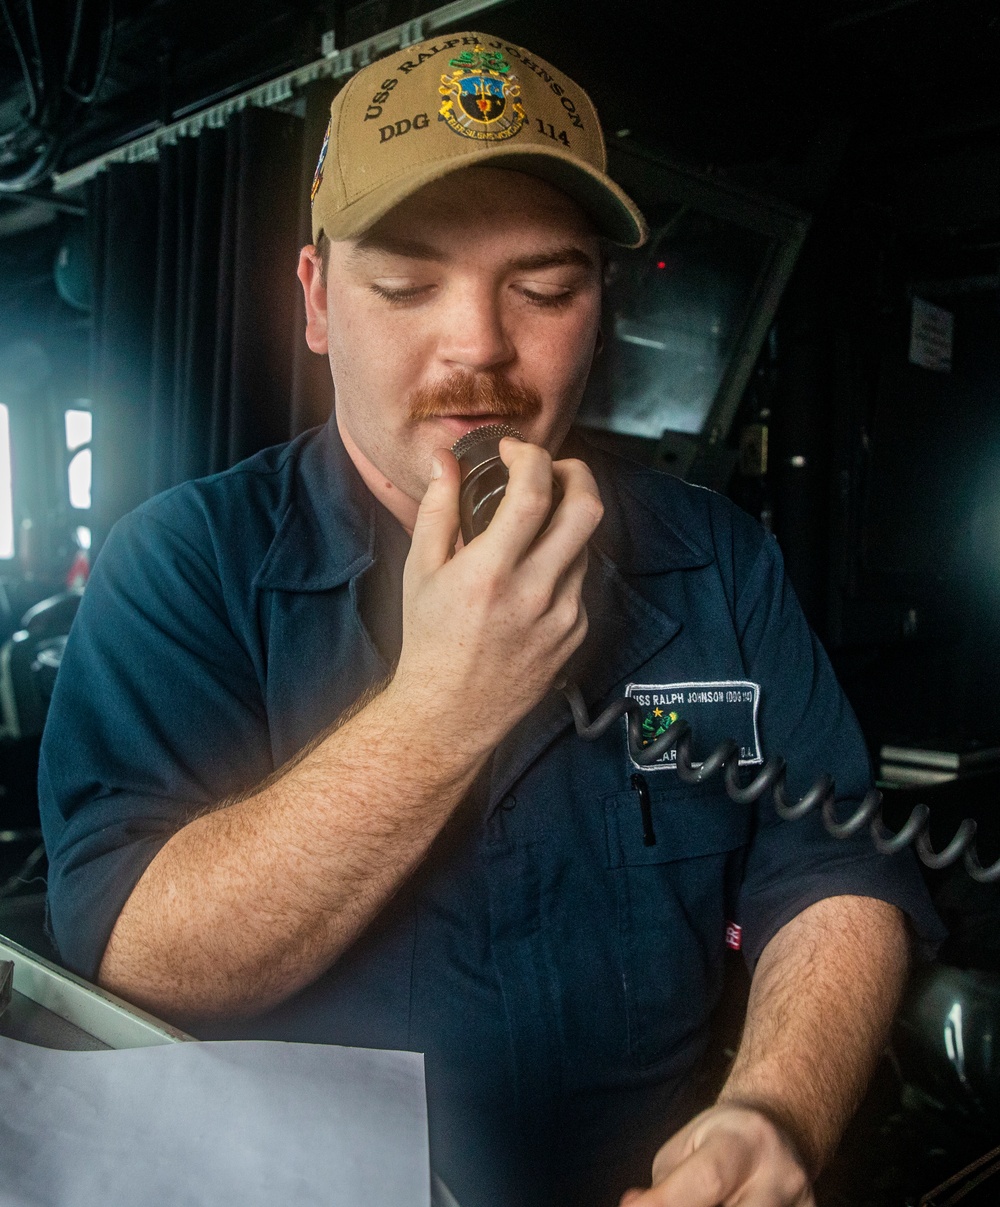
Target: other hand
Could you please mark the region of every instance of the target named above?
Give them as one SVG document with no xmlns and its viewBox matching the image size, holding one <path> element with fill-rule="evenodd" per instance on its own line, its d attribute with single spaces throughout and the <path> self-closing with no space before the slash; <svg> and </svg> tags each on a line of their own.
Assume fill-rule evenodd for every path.
<svg viewBox="0 0 1000 1207">
<path fill-rule="evenodd" d="M 720 1103 L 698 1115 L 661 1148 L 653 1161 L 651 1189 L 631 1189 L 620 1199 L 620 1207 L 815 1207 L 809 1177 L 790 1137 L 762 1112 L 742 1105 Z"/>
</svg>

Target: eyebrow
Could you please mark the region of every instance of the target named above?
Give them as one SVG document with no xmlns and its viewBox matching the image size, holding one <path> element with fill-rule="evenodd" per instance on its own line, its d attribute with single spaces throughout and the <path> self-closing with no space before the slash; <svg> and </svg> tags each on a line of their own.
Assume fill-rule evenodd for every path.
<svg viewBox="0 0 1000 1207">
<path fill-rule="evenodd" d="M 376 234 L 370 231 L 360 236 L 355 243 L 352 254 L 367 254 L 388 253 L 410 258 L 429 261 L 442 261 L 446 258 L 443 252 L 429 244 L 402 236 L 396 236 L 389 234 Z"/>
<path fill-rule="evenodd" d="M 541 269 L 551 267 L 581 267 L 589 269 L 596 269 L 597 265 L 593 257 L 589 255 L 580 247 L 570 245 L 548 252 L 544 252 L 519 258 L 511 262 L 511 267 L 520 271 Z"/>
<path fill-rule="evenodd" d="M 407 258 L 431 262 L 443 262 L 448 258 L 444 252 L 430 244 L 410 238 L 382 233 L 367 232 L 357 239 L 352 254 L 364 256 L 382 253 L 394 254 Z M 528 271 L 556 267 L 580 267 L 596 271 L 597 264 L 594 258 L 578 246 L 568 245 L 556 249 L 518 258 L 510 261 L 508 267 L 516 271 Z"/>
</svg>

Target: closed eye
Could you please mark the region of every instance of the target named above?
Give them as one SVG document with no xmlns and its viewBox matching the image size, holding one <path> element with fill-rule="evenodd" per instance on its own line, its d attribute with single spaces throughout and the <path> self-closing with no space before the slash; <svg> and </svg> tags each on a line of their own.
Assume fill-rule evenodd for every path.
<svg viewBox="0 0 1000 1207">
<path fill-rule="evenodd" d="M 433 285 L 391 286 L 372 282 L 370 288 L 377 296 L 393 304 L 402 304 L 417 299 L 432 289 Z"/>
<path fill-rule="evenodd" d="M 535 285 L 521 285 L 517 287 L 522 297 L 531 304 L 538 307 L 557 308 L 568 304 L 575 298 L 575 290 L 563 287 L 539 287 Z"/>
</svg>

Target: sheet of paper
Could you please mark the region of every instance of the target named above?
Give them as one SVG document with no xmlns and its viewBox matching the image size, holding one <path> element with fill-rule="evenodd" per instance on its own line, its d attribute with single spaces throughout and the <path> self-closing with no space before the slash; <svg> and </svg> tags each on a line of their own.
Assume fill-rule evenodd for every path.
<svg viewBox="0 0 1000 1207">
<path fill-rule="evenodd" d="M 94 1052 L 55 1051 L 0 1037 L 0 1207 L 312 1207 L 430 1207 L 430 1181 L 423 1060 L 420 1054 L 262 1041 L 183 1043 L 150 1048 Z"/>
</svg>

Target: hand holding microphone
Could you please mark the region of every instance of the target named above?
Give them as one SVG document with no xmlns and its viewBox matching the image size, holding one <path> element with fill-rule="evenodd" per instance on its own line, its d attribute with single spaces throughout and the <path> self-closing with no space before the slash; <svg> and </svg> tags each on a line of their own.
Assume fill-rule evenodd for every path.
<svg viewBox="0 0 1000 1207">
<path fill-rule="evenodd" d="M 525 440 L 517 429 L 506 423 L 492 423 L 472 430 L 452 445 L 451 452 L 458 461 L 461 474 L 461 487 L 459 504 L 463 542 L 467 544 L 477 535 L 483 532 L 493 518 L 506 492 L 509 474 L 498 449 L 502 438 Z M 553 479 L 553 498 L 547 521 L 551 519 L 562 496 L 557 480 Z"/>
<path fill-rule="evenodd" d="M 581 595 L 589 541 L 604 511 L 591 471 L 580 460 L 553 461 L 544 449 L 526 442 L 505 425 L 492 424 L 463 436 L 453 453 L 439 450 L 436 470 L 419 509 L 404 577 L 403 647 L 394 685 L 405 691 L 456 740 L 491 750 L 542 697 L 586 634 L 587 621 Z M 474 708 L 478 724 L 471 728 L 461 713 Z M 465 544 L 455 552 L 461 528 Z"/>
</svg>

